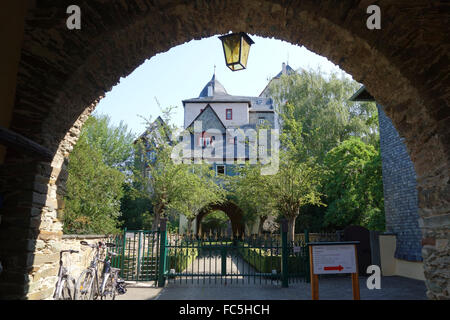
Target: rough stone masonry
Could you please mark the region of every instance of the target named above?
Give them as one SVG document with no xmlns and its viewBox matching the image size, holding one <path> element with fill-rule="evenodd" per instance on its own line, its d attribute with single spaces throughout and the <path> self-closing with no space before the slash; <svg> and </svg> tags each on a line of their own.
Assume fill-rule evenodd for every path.
<svg viewBox="0 0 450 320">
<path fill-rule="evenodd" d="M 381 30 L 369 30 L 366 26 L 368 1 L 334 0 L 271 1 L 267 0 L 190 1 L 176 0 L 165 1 L 141 0 L 80 0 L 76 1 L 34 1 L 27 10 L 16 85 L 16 94 L 9 129 L 37 142 L 54 153 L 53 162 L 47 163 L 9 148 L 0 170 L 0 192 L 4 197 L 0 230 L 0 259 L 4 269 L 0 277 L 0 298 L 46 298 L 51 294 L 31 276 L 36 265 L 54 261 L 54 255 L 38 253 L 44 243 L 54 247 L 62 238 L 60 217 L 64 208 L 62 199 L 67 174 L 65 169 L 67 157 L 76 141 L 83 123 L 105 93 L 147 59 L 184 42 L 234 31 L 275 38 L 298 44 L 326 57 L 362 83 L 381 105 L 404 141 L 417 175 L 417 191 L 426 281 L 429 299 L 446 299 L 450 298 L 449 287 L 450 160 L 449 55 L 448 30 L 450 3 L 442 1 L 413 0 L 405 1 L 377 0 L 382 15 Z M 82 10 L 81 30 L 68 30 L 66 26 L 66 9 L 69 4 L 77 4 Z M 41 282 L 52 281 L 55 270 L 42 270 Z M 33 295 L 41 289 L 41 296 Z"/>
</svg>

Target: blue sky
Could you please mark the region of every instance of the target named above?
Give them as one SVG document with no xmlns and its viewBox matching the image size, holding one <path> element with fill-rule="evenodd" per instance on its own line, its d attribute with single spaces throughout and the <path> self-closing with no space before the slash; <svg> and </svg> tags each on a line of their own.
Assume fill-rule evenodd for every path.
<svg viewBox="0 0 450 320">
<path fill-rule="evenodd" d="M 216 77 L 223 85 L 230 95 L 258 96 L 267 84 L 269 79 L 280 72 L 282 63 L 287 61 L 293 69 L 304 68 L 318 68 L 327 73 L 332 71 L 339 72 L 344 72 L 324 57 L 318 55 L 302 47 L 279 40 L 259 37 L 250 35 L 255 42 L 251 48 L 247 68 L 241 71 L 233 72 L 226 67 L 221 43 L 217 36 L 200 40 L 194 40 L 173 48 L 166 52 L 158 54 L 145 62 L 126 78 L 121 78 L 120 82 L 100 101 L 94 113 L 110 115 L 113 125 L 123 121 L 134 134 L 141 134 L 145 128 L 144 120 L 139 116 L 154 119 L 161 114 L 157 101 L 162 107 L 171 106 L 176 106 L 173 116 L 173 124 L 181 127 L 183 123 L 183 113 L 182 100 L 197 97 L 205 85 L 211 78 L 214 72 L 214 65 L 216 65 Z"/>
</svg>

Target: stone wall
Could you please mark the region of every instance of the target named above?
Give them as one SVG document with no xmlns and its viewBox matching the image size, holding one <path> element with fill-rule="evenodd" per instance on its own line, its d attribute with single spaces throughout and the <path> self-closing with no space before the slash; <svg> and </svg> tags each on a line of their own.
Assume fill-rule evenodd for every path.
<svg viewBox="0 0 450 320">
<path fill-rule="evenodd" d="M 89 247 L 81 245 L 80 241 L 84 240 L 91 244 L 101 241 L 106 241 L 107 237 L 100 235 L 65 235 L 61 239 L 53 238 L 46 241 L 42 240 L 37 240 L 36 245 L 32 271 L 29 274 L 29 278 L 30 286 L 29 286 L 27 298 L 31 300 L 52 299 L 56 284 L 59 267 L 59 263 L 60 251 L 70 249 L 79 251 L 79 253 L 70 254 L 64 252 L 63 257 L 64 266 L 67 266 L 72 277 L 77 279 L 83 270 L 88 267 L 95 251 Z"/>
<path fill-rule="evenodd" d="M 34 285 L 29 276 L 32 271 L 36 241 L 51 238 L 61 239 L 61 226 L 57 217 L 63 210 L 62 196 L 65 188 L 65 161 L 77 139 L 82 124 L 101 98 L 123 77 L 127 76 L 148 58 L 191 40 L 235 31 L 275 38 L 306 47 L 337 64 L 357 81 L 364 84 L 377 101 L 385 107 L 385 111 L 404 140 L 416 171 L 419 208 L 421 220 L 424 265 L 429 298 L 449 298 L 450 214 L 450 116 L 448 76 L 450 72 L 448 34 L 445 29 L 450 3 L 443 1 L 377 1 L 382 11 L 382 29 L 370 31 L 366 26 L 368 1 L 304 0 L 300 1 L 250 0 L 243 5 L 240 0 L 218 1 L 203 0 L 193 1 L 175 0 L 164 2 L 145 0 L 76 0 L 82 11 L 82 30 L 67 31 L 67 1 L 34 1 L 27 15 L 16 85 L 16 94 L 10 129 L 48 148 L 56 156 L 51 164 L 9 149 L 0 170 L 0 192 L 4 197 L 0 227 L 0 259 L 4 268 L 0 278 L 0 298 L 21 299 L 29 296 L 29 287 Z M 3 2 L 0 9 L 5 10 Z"/>
<path fill-rule="evenodd" d="M 414 167 L 402 138 L 399 135 L 392 122 L 385 114 L 382 106 L 377 103 L 380 129 L 380 147 L 382 163 L 384 198 L 384 202 L 386 221 L 386 231 L 396 234 L 397 244 L 395 254 L 395 258 L 411 261 L 422 261 L 422 256 L 421 252 L 422 248 L 421 242 L 422 236 L 419 224 L 417 188 L 416 175 Z"/>
</svg>

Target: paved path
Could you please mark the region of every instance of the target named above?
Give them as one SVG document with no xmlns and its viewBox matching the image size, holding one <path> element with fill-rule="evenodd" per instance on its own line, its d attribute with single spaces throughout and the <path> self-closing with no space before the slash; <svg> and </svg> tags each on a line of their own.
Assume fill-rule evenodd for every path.
<svg viewBox="0 0 450 320">
<path fill-rule="evenodd" d="M 128 288 L 128 293 L 117 298 L 120 300 L 148 300 L 152 299 L 169 300 L 280 300 L 311 300 L 310 287 L 309 283 L 299 283 L 286 288 L 281 288 L 275 285 L 237 285 L 230 284 L 224 285 L 186 285 L 170 284 L 163 288 Z M 396 276 L 382 278 L 380 290 L 370 290 L 366 288 L 366 277 L 360 277 L 360 292 L 362 300 L 426 300 L 424 281 L 415 280 Z M 319 289 L 320 299 L 348 300 L 352 299 L 352 294 L 351 281 L 349 277 L 319 279 Z"/>
<path fill-rule="evenodd" d="M 185 273 L 206 274 L 219 275 L 222 271 L 222 260 L 220 255 L 214 255 L 210 256 L 206 255 L 206 256 L 197 257 L 189 267 L 182 272 Z M 246 262 L 241 256 L 233 255 L 228 255 L 226 259 L 226 266 L 225 266 L 227 274 L 232 274 L 235 279 L 242 279 L 244 278 L 238 275 L 242 274 L 252 274 L 256 273 L 255 269 Z"/>
</svg>

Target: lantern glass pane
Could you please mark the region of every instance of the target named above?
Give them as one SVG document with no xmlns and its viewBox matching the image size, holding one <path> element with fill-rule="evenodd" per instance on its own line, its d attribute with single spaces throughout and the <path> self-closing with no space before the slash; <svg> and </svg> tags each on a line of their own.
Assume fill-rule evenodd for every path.
<svg viewBox="0 0 450 320">
<path fill-rule="evenodd" d="M 229 67 L 232 71 L 236 71 L 244 69 L 244 67 L 239 63 L 235 63 L 237 64 L 229 65 Z"/>
<path fill-rule="evenodd" d="M 240 54 L 240 36 L 238 35 L 232 35 L 234 36 L 230 36 L 223 39 L 223 46 L 225 54 L 226 63 L 229 64 L 233 64 L 239 62 Z"/>
<path fill-rule="evenodd" d="M 240 62 L 244 68 L 246 68 L 249 54 L 250 49 L 250 45 L 243 36 L 242 38 L 241 45 L 241 57 Z"/>
</svg>

